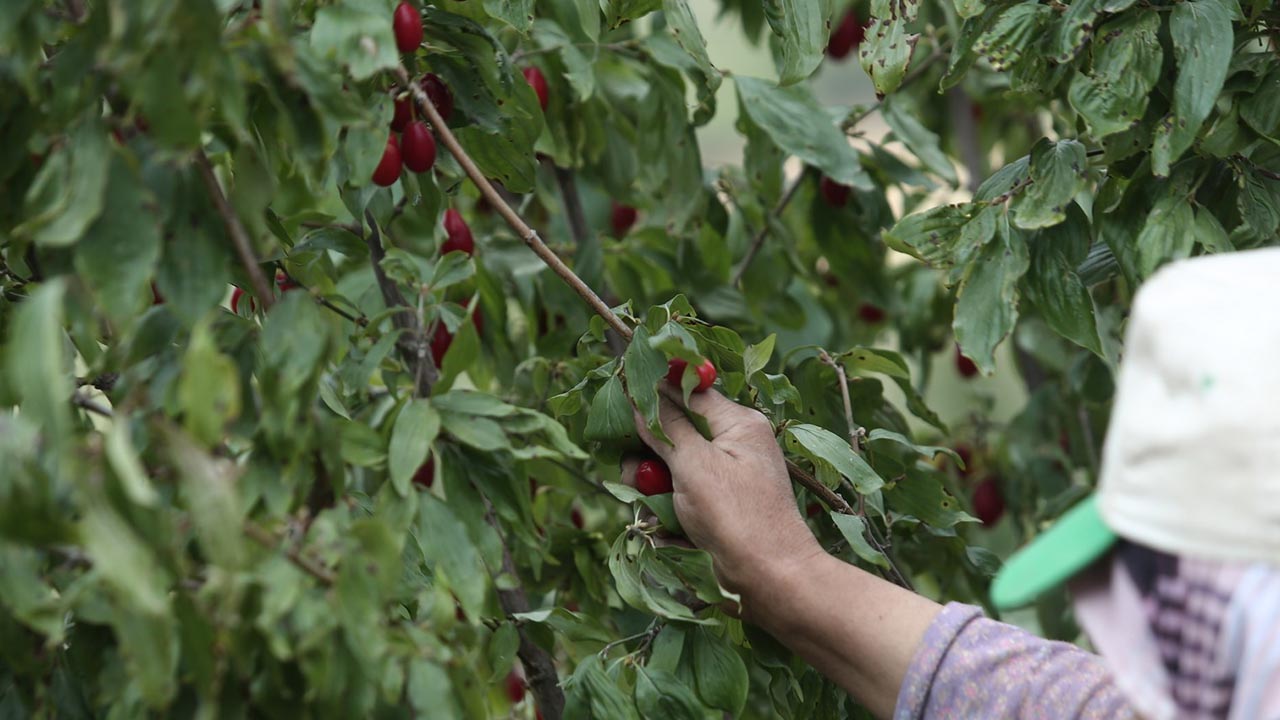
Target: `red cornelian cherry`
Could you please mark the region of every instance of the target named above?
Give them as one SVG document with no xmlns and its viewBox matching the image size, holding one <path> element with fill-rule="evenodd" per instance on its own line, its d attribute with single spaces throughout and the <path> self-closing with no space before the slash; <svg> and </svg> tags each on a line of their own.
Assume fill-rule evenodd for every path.
<svg viewBox="0 0 1280 720">
<path fill-rule="evenodd" d="M 533 89 L 538 98 L 541 109 L 545 111 L 548 105 L 549 99 L 549 91 L 546 79 L 544 75 L 540 69 L 536 67 L 527 67 L 522 71 L 525 78 L 528 83 Z"/>
<path fill-rule="evenodd" d="M 422 173 L 431 169 L 436 159 L 436 142 L 424 122 L 416 121 L 408 124 L 403 134 L 401 142 L 401 152 L 404 166 L 416 173 Z"/>
<path fill-rule="evenodd" d="M 706 359 L 694 369 L 699 379 L 698 384 L 694 387 L 693 392 L 698 393 L 705 392 L 713 385 L 717 377 L 717 372 L 713 363 L 708 359 Z M 667 379 L 670 384 L 678 388 L 682 387 L 682 377 L 688 362 L 678 358 L 669 361 Z"/>
<path fill-rule="evenodd" d="M 446 210 L 444 215 L 443 224 L 447 237 L 446 241 L 441 245 L 441 253 L 443 254 L 453 251 L 460 251 L 470 255 L 474 254 L 475 243 L 471 230 L 459 212 L 453 208 Z"/>
<path fill-rule="evenodd" d="M 372 180 L 376 185 L 387 187 L 395 183 L 399 177 L 402 167 L 401 151 L 398 141 L 394 135 L 389 138 L 382 157 L 372 176 Z"/>
<path fill-rule="evenodd" d="M 665 463 L 659 459 L 647 459 L 640 462 L 636 471 L 636 489 L 644 495 L 649 496 L 674 492 L 671 474 Z"/>
<path fill-rule="evenodd" d="M 395 8 L 393 16 L 393 30 L 398 50 L 402 53 L 412 53 L 421 45 L 424 35 L 424 30 L 421 15 L 417 8 L 407 0 L 402 2 Z"/>
</svg>

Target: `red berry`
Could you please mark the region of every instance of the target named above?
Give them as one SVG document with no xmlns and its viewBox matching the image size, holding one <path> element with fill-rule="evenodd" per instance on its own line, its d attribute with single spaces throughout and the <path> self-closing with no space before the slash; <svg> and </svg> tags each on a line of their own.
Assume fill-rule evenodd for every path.
<svg viewBox="0 0 1280 720">
<path fill-rule="evenodd" d="M 955 365 L 958 372 L 964 379 L 970 379 L 974 377 L 979 373 L 979 369 L 974 362 L 963 354 L 959 346 L 957 346 L 955 352 Z"/>
<path fill-rule="evenodd" d="M 430 170 L 436 160 L 436 142 L 424 122 L 416 121 L 409 124 L 405 129 L 402 139 L 402 153 L 404 165 L 413 172 L 420 173 Z"/>
<path fill-rule="evenodd" d="M 402 165 L 400 148 L 397 140 L 392 136 L 388 141 L 381 159 L 372 176 L 372 181 L 379 186 L 387 187 L 395 183 L 399 177 Z"/>
<path fill-rule="evenodd" d="M 153 297 L 153 305 L 159 305 L 164 304 L 165 300 L 163 296 L 159 291 L 155 283 L 153 281 L 150 286 Z"/>
<path fill-rule="evenodd" d="M 512 670 L 505 678 L 505 690 L 508 698 L 512 704 L 521 702 L 524 698 L 525 694 L 525 686 L 523 680 L 516 671 Z"/>
<path fill-rule="evenodd" d="M 538 98 L 539 104 L 542 110 L 545 111 L 548 105 L 549 99 L 549 92 L 547 82 L 541 70 L 536 67 L 527 67 L 522 72 L 527 82 L 534 90 Z"/>
<path fill-rule="evenodd" d="M 973 503 L 975 515 L 985 526 L 990 527 L 996 524 L 1004 513 L 1005 509 L 1004 499 L 998 481 L 993 477 L 987 477 L 978 484 L 973 493 Z"/>
<path fill-rule="evenodd" d="M 419 467 L 412 478 L 412 482 L 423 489 L 432 487 L 434 480 L 434 457 L 428 456 L 426 462 Z"/>
<path fill-rule="evenodd" d="M 673 485 L 670 471 L 664 462 L 659 459 L 647 459 L 639 463 L 636 472 L 636 489 L 644 495 L 649 496 L 673 492 Z"/>
<path fill-rule="evenodd" d="M 965 444 L 959 444 L 954 449 L 957 455 L 960 459 L 964 466 L 958 470 L 961 476 L 967 476 L 972 468 L 972 464 L 973 454 L 971 448 Z"/>
<path fill-rule="evenodd" d="M 238 310 L 241 299 L 247 297 L 248 301 L 248 312 L 256 312 L 256 302 L 254 298 L 239 287 L 234 287 L 230 302 L 231 309 L 233 313 L 239 314 Z"/>
<path fill-rule="evenodd" d="M 707 358 L 695 368 L 699 381 L 692 391 L 696 393 L 704 392 L 712 386 L 717 376 L 717 372 L 712 362 Z M 677 358 L 669 361 L 669 370 L 666 378 L 670 384 L 678 388 L 682 386 L 682 377 L 688 362 Z"/>
<path fill-rule="evenodd" d="M 814 502 L 808 504 L 806 507 L 806 516 L 810 518 L 814 518 L 823 514 L 822 508 L 819 503 Z"/>
<path fill-rule="evenodd" d="M 390 125 L 390 129 L 395 132 L 402 132 L 412 119 L 412 111 L 410 99 L 406 96 L 402 97 L 397 97 L 394 101 L 394 111 L 393 118 Z"/>
<path fill-rule="evenodd" d="M 453 111 L 454 101 L 450 90 L 436 74 L 428 73 L 420 80 L 420 86 L 440 115 L 443 120 L 448 121 Z"/>
<path fill-rule="evenodd" d="M 858 308 L 857 313 L 860 319 L 870 324 L 880 324 L 885 318 L 885 312 L 882 308 L 870 303 L 862 303 Z"/>
<path fill-rule="evenodd" d="M 620 238 L 624 237 L 637 220 L 637 211 L 634 207 L 618 203 L 616 201 L 612 203 L 611 218 L 611 225 L 615 237 Z"/>
<path fill-rule="evenodd" d="M 424 33 L 422 19 L 420 13 L 408 0 L 401 2 L 395 9 L 393 17 L 393 29 L 396 41 L 397 47 L 401 53 L 412 53 L 422 44 Z"/>
<path fill-rule="evenodd" d="M 443 322 L 437 324 L 436 329 L 432 337 L 430 348 L 433 361 L 437 368 L 442 367 L 443 360 L 452 342 L 453 338 L 452 334 L 448 331 Z"/>
<path fill-rule="evenodd" d="M 819 188 L 820 192 L 824 200 L 830 207 L 837 208 L 843 207 L 847 204 L 851 189 L 850 187 L 839 183 L 824 175 L 820 181 Z"/>
<path fill-rule="evenodd" d="M 861 44 L 865 37 L 865 27 L 859 20 L 855 12 L 851 8 L 843 17 L 839 24 L 832 33 L 825 54 L 834 59 L 842 59 Z"/>
<path fill-rule="evenodd" d="M 573 525 L 580 530 L 584 528 L 584 519 L 579 509 L 575 508 L 571 512 L 570 518 Z"/>
<path fill-rule="evenodd" d="M 296 283 L 292 282 L 289 276 L 284 271 L 277 269 L 275 276 L 275 281 L 278 288 L 281 293 L 290 291 L 299 287 Z"/>
<path fill-rule="evenodd" d="M 471 230 L 459 212 L 453 208 L 445 211 L 443 223 L 447 238 L 441 247 L 441 253 L 443 254 L 453 251 L 460 251 L 470 255 L 474 254 L 475 243 Z"/>
</svg>

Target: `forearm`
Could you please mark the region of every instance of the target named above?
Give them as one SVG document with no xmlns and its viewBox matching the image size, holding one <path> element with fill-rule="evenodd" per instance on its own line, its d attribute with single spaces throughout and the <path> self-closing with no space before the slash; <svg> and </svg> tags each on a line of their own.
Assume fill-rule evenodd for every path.
<svg viewBox="0 0 1280 720">
<path fill-rule="evenodd" d="M 891 718 L 902 682 L 924 634 L 942 608 L 933 602 L 823 553 L 798 566 L 770 571 L 743 600 L 752 620 L 849 693 L 880 718 Z"/>
</svg>

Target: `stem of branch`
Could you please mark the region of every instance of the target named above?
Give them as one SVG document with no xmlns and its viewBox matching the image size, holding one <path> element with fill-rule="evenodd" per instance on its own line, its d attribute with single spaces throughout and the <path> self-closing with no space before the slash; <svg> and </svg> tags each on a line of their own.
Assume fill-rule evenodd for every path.
<svg viewBox="0 0 1280 720">
<path fill-rule="evenodd" d="M 250 279 L 256 299 L 265 312 L 269 311 L 274 302 L 271 286 L 261 268 L 253 250 L 251 241 L 243 225 L 228 201 L 217 179 L 212 166 L 206 154 L 201 149 L 195 153 L 195 164 L 205 186 L 215 206 L 225 225 L 237 253 Z"/>
<path fill-rule="evenodd" d="M 806 167 L 790 186 L 767 216 L 763 225 L 753 238 L 752 242 L 746 254 L 731 278 L 730 285 L 737 286 L 741 281 L 745 273 L 759 252 L 770 231 L 771 222 L 780 217 L 794 197 L 799 188 L 806 178 L 812 171 Z"/>
<path fill-rule="evenodd" d="M 486 200 L 530 249 L 622 336 L 629 340 L 633 332 L 620 318 L 616 316 L 598 295 L 588 286 L 554 253 L 543 242 L 536 231 L 528 225 L 504 199 L 479 169 L 459 143 L 419 85 L 411 81 L 406 69 L 402 66 L 396 71 L 402 86 L 408 88 L 419 110 L 428 120 L 442 143 L 452 154 Z"/>
<path fill-rule="evenodd" d="M 365 218 L 369 229 L 363 236 L 370 253 L 370 258 L 376 281 L 387 308 L 401 308 L 405 311 L 391 314 L 392 321 L 396 328 L 412 339 L 410 343 L 396 342 L 402 359 L 408 367 L 412 369 L 415 380 L 415 392 L 420 397 L 426 396 L 438 378 L 438 371 L 427 349 L 427 340 L 418 318 L 394 281 L 387 276 L 381 265 L 385 255 L 380 232 L 371 212 L 366 212 Z"/>
<path fill-rule="evenodd" d="M 286 556 L 293 564 L 325 585 L 330 586 L 334 584 L 335 578 L 331 571 L 324 567 L 316 561 L 308 557 L 295 547 L 287 547 L 282 550 Z M 279 539 L 271 532 L 251 521 L 246 521 L 244 528 L 244 534 L 266 549 L 279 549 Z"/>
<path fill-rule="evenodd" d="M 78 392 L 73 395 L 73 403 L 77 406 L 85 410 L 103 417 L 113 417 L 113 411 L 93 401 Z"/>
<path fill-rule="evenodd" d="M 554 660 L 547 651 L 532 641 L 525 628 L 517 624 L 519 643 L 517 653 L 523 665 L 528 683 L 536 699 L 538 709 L 545 720 L 561 720 L 565 702 Z M 508 589 L 496 588 L 497 596 L 505 614 L 509 616 L 530 611 L 530 605 L 522 587 L 518 582 Z M 509 550 L 504 539 L 503 544 L 503 571 L 513 579 L 518 578 Z"/>
</svg>

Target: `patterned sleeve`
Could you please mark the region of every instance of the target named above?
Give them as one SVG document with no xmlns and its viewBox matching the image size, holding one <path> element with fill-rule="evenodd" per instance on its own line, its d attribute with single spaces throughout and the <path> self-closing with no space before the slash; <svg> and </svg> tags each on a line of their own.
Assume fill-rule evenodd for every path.
<svg viewBox="0 0 1280 720">
<path fill-rule="evenodd" d="M 997 718 L 1011 720 L 1119 720 L 1137 717 L 1117 688 L 1102 659 L 1071 644 L 1041 639 L 1013 626 L 989 620 L 975 607 L 952 602 L 946 606 L 928 630 L 914 657 L 898 697 L 895 720 L 925 720 Z"/>
</svg>

